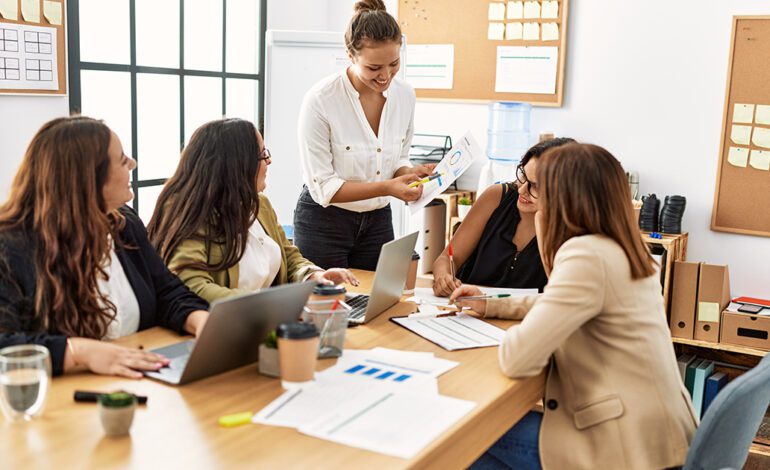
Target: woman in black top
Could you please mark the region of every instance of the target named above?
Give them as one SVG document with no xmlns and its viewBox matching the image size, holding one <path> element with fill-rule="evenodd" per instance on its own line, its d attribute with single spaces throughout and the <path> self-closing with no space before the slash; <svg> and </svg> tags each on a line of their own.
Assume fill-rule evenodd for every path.
<svg viewBox="0 0 770 470">
<path fill-rule="evenodd" d="M 457 268 L 456 277 L 452 277 L 447 247 L 433 264 L 434 283 L 433 287 L 435 295 L 448 296 L 463 283 L 494 287 L 517 288 L 537 288 L 541 293 L 547 282 L 547 276 L 544 270 L 535 236 L 534 215 L 537 210 L 537 184 L 534 180 L 538 159 L 546 150 L 573 142 L 571 138 L 556 138 L 536 144 L 526 152 L 517 168 L 516 182 L 496 184 L 486 189 L 479 197 L 451 240 L 454 264 Z"/>
<path fill-rule="evenodd" d="M 116 135 L 102 122 L 84 117 L 58 118 L 44 125 L 33 139 L 14 181 L 10 198 L 0 209 L 0 347 L 34 342 L 50 349 L 54 375 L 77 370 L 139 378 L 142 370 L 156 370 L 169 363 L 161 355 L 100 341 L 159 325 L 184 333 L 200 334 L 208 316 L 208 304 L 188 290 L 166 267 L 149 243 L 144 226 L 132 210 L 123 205 L 133 198 L 130 186 L 130 172 L 135 166 L 134 160 L 126 156 Z"/>
</svg>

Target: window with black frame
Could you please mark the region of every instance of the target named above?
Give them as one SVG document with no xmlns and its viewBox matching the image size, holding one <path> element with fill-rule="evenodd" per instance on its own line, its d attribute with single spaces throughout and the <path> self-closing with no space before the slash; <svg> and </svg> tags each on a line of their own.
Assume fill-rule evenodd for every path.
<svg viewBox="0 0 770 470">
<path fill-rule="evenodd" d="M 266 26 L 266 0 L 68 0 L 68 16 L 70 111 L 105 120 L 120 138 L 126 153 L 137 159 L 137 168 L 133 171 L 134 206 L 145 223 L 149 221 L 162 186 L 175 170 L 181 150 L 197 127 L 208 121 L 226 116 L 247 119 L 258 125 L 262 122 L 264 93 L 262 76 L 264 65 L 263 42 Z"/>
</svg>

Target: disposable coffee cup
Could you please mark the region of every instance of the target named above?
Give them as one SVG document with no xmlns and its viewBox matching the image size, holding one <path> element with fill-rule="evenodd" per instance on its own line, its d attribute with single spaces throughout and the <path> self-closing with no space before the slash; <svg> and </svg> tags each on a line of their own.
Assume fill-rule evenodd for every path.
<svg viewBox="0 0 770 470">
<path fill-rule="evenodd" d="M 411 263 L 410 263 L 405 283 L 403 294 L 406 295 L 410 295 L 414 293 L 416 282 L 418 263 L 420 259 L 420 255 L 415 252 L 412 256 Z"/>
<path fill-rule="evenodd" d="M 341 301 L 345 301 L 346 288 L 342 285 L 326 285 L 320 284 L 315 287 L 313 292 L 308 299 L 311 301 L 323 301 L 339 299 Z"/>
<path fill-rule="evenodd" d="M 299 388 L 313 381 L 315 372 L 319 345 L 319 332 L 315 324 L 294 322 L 279 324 L 277 331 L 277 336 L 281 381 L 283 388 L 288 389 Z"/>
</svg>

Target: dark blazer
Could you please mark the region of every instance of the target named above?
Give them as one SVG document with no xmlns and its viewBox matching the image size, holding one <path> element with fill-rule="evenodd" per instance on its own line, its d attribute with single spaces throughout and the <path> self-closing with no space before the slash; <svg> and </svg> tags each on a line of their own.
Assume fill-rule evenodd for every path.
<svg viewBox="0 0 770 470">
<path fill-rule="evenodd" d="M 193 293 L 173 274 L 168 270 L 149 242 L 145 228 L 138 216 L 127 206 L 120 210 L 127 222 L 119 237 L 128 248 L 116 247 L 118 258 L 135 293 L 140 309 L 139 331 L 156 326 L 163 326 L 184 334 L 183 328 L 188 315 L 194 310 L 208 310 L 208 303 Z M 0 233 L 0 348 L 12 345 L 33 343 L 47 347 L 51 354 L 54 376 L 62 373 L 67 338 L 53 327 L 45 328 L 41 319 L 35 316 L 34 299 L 36 286 L 35 263 L 36 234 L 22 231 Z"/>
</svg>

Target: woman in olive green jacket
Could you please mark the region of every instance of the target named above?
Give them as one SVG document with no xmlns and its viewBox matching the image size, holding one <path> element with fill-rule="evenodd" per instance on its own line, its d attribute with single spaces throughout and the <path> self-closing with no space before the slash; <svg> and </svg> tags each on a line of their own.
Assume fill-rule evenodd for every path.
<svg viewBox="0 0 770 470">
<path fill-rule="evenodd" d="M 271 161 L 270 153 L 265 147 L 261 136 L 251 122 L 238 119 L 225 119 L 210 122 L 197 129 L 182 154 L 178 168 L 161 193 L 148 229 L 152 243 L 169 268 L 195 293 L 209 301 L 253 291 L 264 287 L 308 280 L 329 284 L 347 282 L 357 286 L 358 282 L 349 270 L 335 268 L 324 271 L 303 257 L 299 251 L 287 238 L 267 197 L 260 193 L 265 189 L 267 168 Z"/>
</svg>

